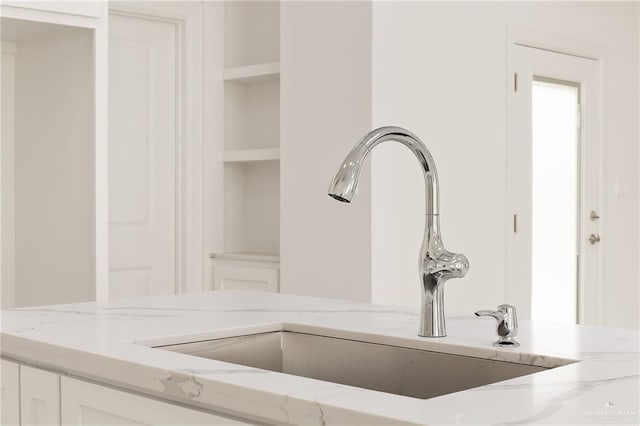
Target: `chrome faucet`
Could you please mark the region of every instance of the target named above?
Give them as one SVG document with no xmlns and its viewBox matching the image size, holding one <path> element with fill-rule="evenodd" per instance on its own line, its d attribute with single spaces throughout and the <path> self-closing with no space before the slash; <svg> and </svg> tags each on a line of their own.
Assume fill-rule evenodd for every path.
<svg viewBox="0 0 640 426">
<path fill-rule="evenodd" d="M 388 126 L 379 128 L 368 133 L 361 139 L 347 156 L 334 177 L 329 189 L 329 195 L 338 201 L 350 203 L 355 196 L 362 163 L 374 147 L 385 141 L 396 141 L 407 147 L 415 154 L 422 168 L 425 181 L 426 201 L 426 220 L 425 231 L 419 259 L 419 272 L 422 285 L 422 300 L 419 336 L 426 337 L 446 337 L 444 309 L 444 284 L 448 279 L 465 277 L 469 267 L 468 259 L 462 254 L 455 254 L 445 249 L 441 239 L 439 217 L 439 184 L 435 164 L 430 152 L 419 138 L 407 130 L 399 127 Z"/>
</svg>

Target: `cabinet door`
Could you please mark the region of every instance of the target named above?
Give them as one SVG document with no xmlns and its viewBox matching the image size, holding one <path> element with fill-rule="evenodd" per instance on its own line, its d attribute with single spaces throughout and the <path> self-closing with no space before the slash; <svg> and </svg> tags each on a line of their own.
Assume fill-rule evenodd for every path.
<svg viewBox="0 0 640 426">
<path fill-rule="evenodd" d="M 258 268 L 221 265 L 216 265 L 214 268 L 214 290 L 231 289 L 243 289 L 264 291 L 279 292 L 278 269 Z"/>
<path fill-rule="evenodd" d="M 246 425 L 250 424 L 179 406 L 149 398 L 69 378 L 62 377 L 62 424 L 67 425 L 209 425 Z"/>
<path fill-rule="evenodd" d="M 20 402 L 21 422 L 25 425 L 60 425 L 60 376 L 54 373 L 22 365 L 20 368 Z"/>
<path fill-rule="evenodd" d="M 0 424 L 5 425 L 16 425 L 20 424 L 20 405 L 19 403 L 20 389 L 19 365 L 10 361 L 2 360 L 0 368 L 1 383 L 0 388 L 1 397 L 0 408 L 1 415 L 0 420 Z"/>
</svg>

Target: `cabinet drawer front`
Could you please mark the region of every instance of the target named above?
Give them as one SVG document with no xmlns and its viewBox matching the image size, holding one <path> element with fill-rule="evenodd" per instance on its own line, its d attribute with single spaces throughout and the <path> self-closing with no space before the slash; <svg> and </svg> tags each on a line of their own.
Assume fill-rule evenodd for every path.
<svg viewBox="0 0 640 426">
<path fill-rule="evenodd" d="M 133 394 L 69 378 L 62 377 L 62 424 L 67 425 L 247 425 L 251 424 L 231 419 Z"/>
<path fill-rule="evenodd" d="M 1 381 L 0 390 L 1 396 L 0 409 L 1 415 L 0 420 L 0 424 L 5 425 L 18 425 L 20 422 L 20 405 L 19 401 L 20 393 L 20 386 L 19 365 L 13 362 L 2 360 L 0 373 Z"/>
<path fill-rule="evenodd" d="M 243 289 L 275 292 L 279 292 L 279 273 L 278 269 L 248 267 L 240 266 L 216 265 L 214 268 L 214 290 L 233 289 Z"/>
</svg>

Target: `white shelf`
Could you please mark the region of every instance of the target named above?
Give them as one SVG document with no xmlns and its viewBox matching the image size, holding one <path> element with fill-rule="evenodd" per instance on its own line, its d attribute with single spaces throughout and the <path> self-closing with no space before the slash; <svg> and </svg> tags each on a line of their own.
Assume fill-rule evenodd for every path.
<svg viewBox="0 0 640 426">
<path fill-rule="evenodd" d="M 227 150 L 223 152 L 223 162 L 242 162 L 265 161 L 280 160 L 280 150 L 276 148 L 272 149 L 255 149 L 233 150 Z"/>
<path fill-rule="evenodd" d="M 278 79 L 280 71 L 280 62 L 272 62 L 268 63 L 223 69 L 223 80 L 233 82 L 244 84 L 250 84 L 259 82 Z"/>
<path fill-rule="evenodd" d="M 234 252 L 230 253 L 212 253 L 208 256 L 213 259 L 235 260 L 248 261 L 276 262 L 279 262 L 280 259 L 278 254 L 257 253 L 243 252 Z"/>
</svg>

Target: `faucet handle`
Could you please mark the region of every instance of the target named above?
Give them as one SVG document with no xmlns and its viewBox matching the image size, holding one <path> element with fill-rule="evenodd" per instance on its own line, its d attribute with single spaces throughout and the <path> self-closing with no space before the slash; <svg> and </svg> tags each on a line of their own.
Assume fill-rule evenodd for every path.
<svg viewBox="0 0 640 426">
<path fill-rule="evenodd" d="M 505 346 L 516 347 L 520 344 L 514 339 L 517 334 L 518 328 L 516 312 L 516 309 L 513 305 L 503 304 L 498 306 L 498 310 L 482 310 L 475 312 L 475 316 L 490 316 L 496 319 L 497 323 L 497 333 L 499 337 L 493 346 L 503 347 Z"/>
</svg>

